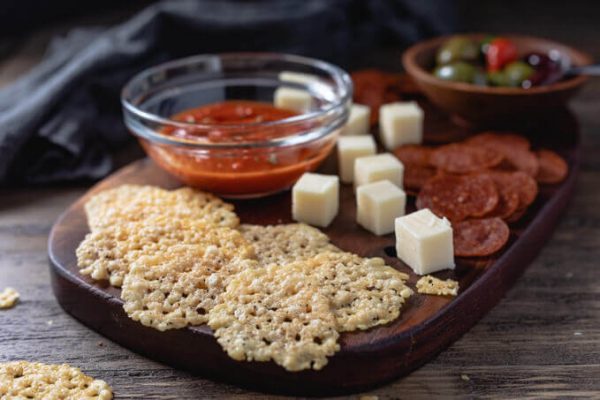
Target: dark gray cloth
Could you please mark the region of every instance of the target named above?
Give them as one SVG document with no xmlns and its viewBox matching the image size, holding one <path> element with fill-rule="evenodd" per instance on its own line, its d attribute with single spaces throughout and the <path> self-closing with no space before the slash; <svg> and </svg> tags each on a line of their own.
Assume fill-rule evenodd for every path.
<svg viewBox="0 0 600 400">
<path fill-rule="evenodd" d="M 451 1 L 441 0 L 327 0 L 271 0 L 255 1 L 179 0 L 158 2 L 148 7 L 126 22 L 111 28 L 75 29 L 66 36 L 53 41 L 43 61 L 32 71 L 12 85 L 0 91 L 0 183 L 42 183 L 100 178 L 110 172 L 112 165 L 110 154 L 131 140 L 122 122 L 119 98 L 120 89 L 129 78 L 146 67 L 166 60 L 193 54 L 234 51 L 271 51 L 301 54 L 325 59 L 350 68 L 357 57 L 362 57 L 374 48 L 407 45 L 421 38 L 451 31 L 454 23 Z"/>
</svg>

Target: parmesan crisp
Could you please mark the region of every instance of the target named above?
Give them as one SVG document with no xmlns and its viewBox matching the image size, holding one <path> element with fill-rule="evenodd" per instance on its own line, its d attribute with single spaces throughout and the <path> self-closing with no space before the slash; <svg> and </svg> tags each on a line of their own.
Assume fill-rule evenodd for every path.
<svg viewBox="0 0 600 400">
<path fill-rule="evenodd" d="M 199 325 L 208 321 L 208 311 L 221 302 L 220 297 L 232 276 L 244 269 L 256 267 L 256 261 L 252 261 L 253 250 L 245 241 L 239 232 L 226 228 L 219 228 L 208 232 L 203 244 L 186 244 L 176 245 L 152 255 L 145 255 L 135 260 L 124 280 L 121 295 L 124 302 L 123 308 L 131 318 L 145 325 L 162 331 L 170 329 L 182 328 L 189 325 Z M 236 252 L 229 251 L 231 246 L 236 247 Z"/>
<path fill-rule="evenodd" d="M 76 251 L 78 263 L 82 274 L 91 276 L 95 280 L 109 280 L 111 285 L 118 287 L 122 285 L 125 274 L 129 271 L 130 265 L 142 256 L 166 253 L 173 246 L 179 244 L 193 244 L 200 245 L 208 243 L 214 244 L 231 255 L 241 252 L 251 250 L 236 231 L 225 228 L 220 228 L 207 224 L 201 220 L 196 220 L 186 217 L 174 217 L 159 215 L 151 215 L 146 219 L 142 221 L 116 223 L 111 225 L 98 227 L 87 235 Z"/>
<path fill-rule="evenodd" d="M 51 365 L 34 362 L 19 361 L 0 363 L 0 399 L 37 399 L 41 400 L 58 399 L 81 400 L 109 400 L 113 398 L 112 391 L 109 385 L 105 381 L 95 379 L 84 374 L 80 369 L 72 367 L 66 364 L 58 365 Z"/>
<path fill-rule="evenodd" d="M 238 226 L 239 220 L 233 209 L 232 205 L 224 202 L 214 195 L 189 188 L 183 188 L 171 191 L 152 186 L 123 185 L 112 189 L 103 191 L 93 196 L 85 205 L 85 209 L 89 225 L 92 231 L 101 227 L 121 223 L 125 221 L 143 221 L 155 215 L 173 218 L 177 217 L 197 220 L 212 225 L 234 228 Z"/>
<path fill-rule="evenodd" d="M 296 371 L 312 368 L 318 370 L 327 364 L 327 357 L 339 350 L 338 335 L 335 319 L 330 310 L 328 299 L 316 290 L 316 283 L 306 276 L 303 270 L 295 265 L 279 266 L 272 264 L 266 267 L 243 271 L 232 280 L 223 296 L 223 302 L 215 307 L 209 314 L 209 325 L 214 331 L 218 341 L 231 358 L 236 360 L 273 361 L 290 371 Z"/>
<path fill-rule="evenodd" d="M 404 284 L 409 276 L 386 265 L 382 258 L 363 258 L 351 253 L 342 252 L 338 253 L 326 252 L 301 263 L 307 274 L 315 278 L 320 292 L 330 300 L 332 311 L 335 315 L 339 331 L 350 331 L 358 329 L 367 329 L 377 325 L 385 324 L 397 318 L 400 314 L 401 307 L 412 294 L 412 290 Z"/>
<path fill-rule="evenodd" d="M 321 369 L 327 362 L 327 358 L 340 348 L 336 343 L 338 332 L 365 329 L 391 321 L 399 316 L 401 307 L 413 291 L 404 284 L 408 276 L 389 267 L 380 258 L 366 259 L 353 254 L 340 252 L 326 252 L 311 258 L 282 265 L 272 264 L 252 270 L 243 271 L 233 278 L 222 297 L 222 303 L 213 308 L 209 315 L 209 325 L 215 332 L 217 339 L 228 355 L 237 360 L 274 361 L 290 371 L 306 369 Z"/>
<path fill-rule="evenodd" d="M 243 224 L 239 228 L 243 235 L 254 247 L 259 263 L 263 265 L 276 264 L 282 265 L 302 259 L 310 258 L 326 251 L 340 251 L 337 247 L 331 244 L 327 235 L 315 228 L 302 223 L 295 223 L 291 224 L 273 225 L 266 226 Z"/>
</svg>

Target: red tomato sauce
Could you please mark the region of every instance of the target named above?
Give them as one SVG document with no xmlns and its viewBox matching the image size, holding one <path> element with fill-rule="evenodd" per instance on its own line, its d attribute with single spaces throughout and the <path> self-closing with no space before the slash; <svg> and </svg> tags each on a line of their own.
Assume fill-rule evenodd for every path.
<svg viewBox="0 0 600 400">
<path fill-rule="evenodd" d="M 309 143 L 295 146 L 200 150 L 153 146 L 146 142 L 141 142 L 148 153 L 164 168 L 188 185 L 197 187 L 222 195 L 239 196 L 272 193 L 291 187 L 304 172 L 314 170 L 330 152 L 335 143 L 335 136 Z M 192 125 L 188 128 L 163 128 L 162 133 L 188 139 L 203 138 L 205 143 L 234 142 L 261 142 L 276 138 L 294 135 L 309 129 L 314 122 L 299 122 L 292 125 L 278 126 L 264 126 L 259 123 L 277 121 L 298 115 L 296 112 L 277 108 L 267 103 L 234 100 L 211 104 L 183 111 L 170 118 L 174 120 L 197 124 L 211 125 L 209 129 Z"/>
</svg>

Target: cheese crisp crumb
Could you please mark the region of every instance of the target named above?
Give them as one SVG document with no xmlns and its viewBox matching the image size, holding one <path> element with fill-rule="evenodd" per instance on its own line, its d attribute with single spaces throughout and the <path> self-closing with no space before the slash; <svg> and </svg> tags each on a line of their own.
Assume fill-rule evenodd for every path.
<svg viewBox="0 0 600 400">
<path fill-rule="evenodd" d="M 108 384 L 101 380 L 97 380 L 84 374 L 80 369 L 72 367 L 66 364 L 58 365 L 50 365 L 39 363 L 32 363 L 25 361 L 17 361 L 13 362 L 0 363 L 0 399 L 50 399 L 109 400 L 113 398 L 112 390 Z"/>
<path fill-rule="evenodd" d="M 3 290 L 0 294 L 0 309 L 6 309 L 11 308 L 15 305 L 19 298 L 19 293 L 14 289 L 10 287 L 8 287 Z"/>
<path fill-rule="evenodd" d="M 456 296 L 458 294 L 459 284 L 458 282 L 450 279 L 444 281 L 430 275 L 427 275 L 420 278 L 416 284 L 416 286 L 418 293 L 425 294 L 445 296 L 446 295 Z"/>
</svg>

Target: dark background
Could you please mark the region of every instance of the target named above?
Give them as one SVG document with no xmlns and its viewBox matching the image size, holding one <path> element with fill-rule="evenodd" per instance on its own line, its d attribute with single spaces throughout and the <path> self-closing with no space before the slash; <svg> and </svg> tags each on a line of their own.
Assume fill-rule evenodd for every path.
<svg viewBox="0 0 600 400">
<path fill-rule="evenodd" d="M 600 49 L 594 46 L 594 36 L 599 34 L 598 27 L 600 19 L 600 0 L 577 0 L 573 1 L 555 0 L 447 0 L 455 10 L 456 15 L 441 17 L 451 20 L 456 18 L 455 25 L 458 31 L 510 32 L 538 35 L 564 41 L 592 53 L 596 58 L 600 58 Z M 50 30 L 59 34 L 64 33 L 74 23 L 88 25 L 108 25 L 123 21 L 154 1 L 144 0 L 86 0 L 57 0 L 53 1 L 35 0 L 2 0 L 0 8 L 0 57 L 5 57 L 38 31 Z M 386 61 L 377 59 L 385 65 L 394 65 Z M 366 56 L 369 66 L 374 65 Z M 422 0 L 425 4 L 429 0 Z"/>
</svg>

